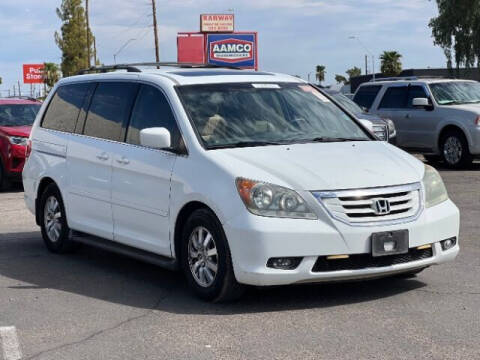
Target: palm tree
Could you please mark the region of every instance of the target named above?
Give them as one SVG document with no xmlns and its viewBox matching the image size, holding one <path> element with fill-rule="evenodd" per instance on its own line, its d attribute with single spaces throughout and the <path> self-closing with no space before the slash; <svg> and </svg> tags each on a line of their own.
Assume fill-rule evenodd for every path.
<svg viewBox="0 0 480 360">
<path fill-rule="evenodd" d="M 320 83 L 325 80 L 325 78 L 326 70 L 325 72 L 326 67 L 322 65 L 317 65 L 316 68 L 316 78 L 319 83 Z"/>
<path fill-rule="evenodd" d="M 44 62 L 43 75 L 43 81 L 46 86 L 50 89 L 59 81 L 60 75 L 59 67 L 57 64 L 53 63 L 46 62 L 45 64 Z"/>
<path fill-rule="evenodd" d="M 401 54 L 395 51 L 384 51 L 380 57 L 381 63 L 381 71 L 384 75 L 389 76 L 395 76 L 401 73 L 402 69 L 402 64 L 400 60 L 402 56 Z"/>
</svg>

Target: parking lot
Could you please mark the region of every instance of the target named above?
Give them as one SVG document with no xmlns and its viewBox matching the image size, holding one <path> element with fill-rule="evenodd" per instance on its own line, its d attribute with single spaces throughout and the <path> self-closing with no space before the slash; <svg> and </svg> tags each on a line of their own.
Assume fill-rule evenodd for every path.
<svg viewBox="0 0 480 360">
<path fill-rule="evenodd" d="M 181 275 L 117 255 L 85 247 L 75 254 L 60 256 L 47 253 L 33 217 L 25 208 L 21 189 L 0 193 L 0 327 L 16 327 L 16 339 L 8 341 L 2 336 L 4 359 L 13 359 L 17 350 L 26 359 L 288 359 L 480 359 L 480 225 L 480 161 L 465 171 L 441 171 L 451 197 L 461 210 L 460 254 L 455 262 L 427 269 L 414 279 L 386 279 L 360 283 L 296 286 L 267 289 L 252 289 L 238 302 L 231 304 L 212 304 L 203 302 L 190 294 Z"/>
</svg>

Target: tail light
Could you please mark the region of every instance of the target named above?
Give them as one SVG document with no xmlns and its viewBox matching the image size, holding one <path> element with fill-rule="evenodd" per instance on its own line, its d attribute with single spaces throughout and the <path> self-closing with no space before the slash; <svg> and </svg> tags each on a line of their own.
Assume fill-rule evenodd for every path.
<svg viewBox="0 0 480 360">
<path fill-rule="evenodd" d="M 478 116 L 477 116 L 475 120 L 475 124 L 476 126 L 480 127 L 480 115 Z"/>
<path fill-rule="evenodd" d="M 28 139 L 27 142 L 25 153 L 25 158 L 28 158 L 30 156 L 32 148 L 32 143 L 31 139 Z"/>
</svg>

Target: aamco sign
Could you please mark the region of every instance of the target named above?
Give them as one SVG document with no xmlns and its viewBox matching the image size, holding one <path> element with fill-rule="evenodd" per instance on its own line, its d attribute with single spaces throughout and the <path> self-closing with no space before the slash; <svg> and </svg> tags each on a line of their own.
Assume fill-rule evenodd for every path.
<svg viewBox="0 0 480 360">
<path fill-rule="evenodd" d="M 43 83 L 43 72 L 44 64 L 24 64 L 23 67 L 23 83 L 28 84 Z"/>
<path fill-rule="evenodd" d="M 256 33 L 244 33 L 242 34 L 236 33 L 234 34 L 209 34 L 207 38 L 207 54 L 209 63 L 219 65 L 237 66 L 243 68 L 257 68 L 257 48 Z"/>
</svg>

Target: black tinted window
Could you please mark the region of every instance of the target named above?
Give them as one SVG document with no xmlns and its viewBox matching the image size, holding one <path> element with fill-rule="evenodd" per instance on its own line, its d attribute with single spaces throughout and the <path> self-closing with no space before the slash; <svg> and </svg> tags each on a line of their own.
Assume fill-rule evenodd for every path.
<svg viewBox="0 0 480 360">
<path fill-rule="evenodd" d="M 366 86 L 360 87 L 360 88 L 355 95 L 353 100 L 359 105 L 365 108 L 369 109 L 372 105 L 381 87 L 381 86 L 376 85 L 378 86 Z"/>
<path fill-rule="evenodd" d="M 134 108 L 127 134 L 127 142 L 133 144 L 140 145 L 140 138 L 139 134 L 142 129 L 156 127 L 164 127 L 170 131 L 171 136 L 172 148 L 177 146 L 179 139 L 179 133 L 176 122 L 169 104 L 167 100 L 160 90 L 148 85 L 143 85 L 141 89 Z"/>
<path fill-rule="evenodd" d="M 428 98 L 428 96 L 425 91 L 423 87 L 415 85 L 416 86 L 410 86 L 409 88 L 408 101 L 407 100 L 408 107 L 412 108 L 412 102 L 414 98 Z"/>
<path fill-rule="evenodd" d="M 407 104 L 408 86 L 402 86 L 400 87 L 391 87 L 387 89 L 380 104 L 379 108 L 390 109 L 397 109 L 406 108 Z"/>
<path fill-rule="evenodd" d="M 80 108 L 81 108 L 86 94 L 90 84 L 86 83 L 79 83 L 77 84 L 65 85 L 58 88 L 58 89 L 50 103 L 42 123 L 42 127 L 50 129 L 68 132 L 72 132 L 74 131 Z"/>
<path fill-rule="evenodd" d="M 99 83 L 92 99 L 85 125 L 84 134 L 95 137 L 118 141 L 122 141 L 122 134 L 124 126 L 130 114 L 132 104 L 134 100 L 137 91 L 138 85 L 134 83 L 109 82 Z"/>
</svg>

